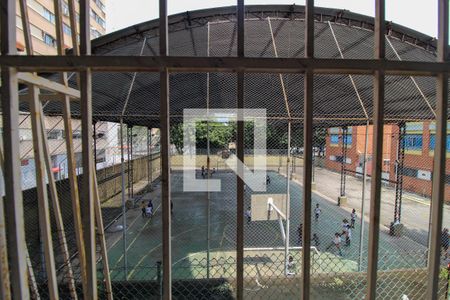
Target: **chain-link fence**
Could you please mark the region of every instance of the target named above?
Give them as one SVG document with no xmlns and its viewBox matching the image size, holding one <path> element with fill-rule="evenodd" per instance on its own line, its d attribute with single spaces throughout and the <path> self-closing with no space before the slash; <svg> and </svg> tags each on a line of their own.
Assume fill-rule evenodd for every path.
<svg viewBox="0 0 450 300">
<path fill-rule="evenodd" d="M 251 172 L 258 170 L 257 119 L 265 121 L 265 162 L 267 174 L 258 184 L 261 190 L 246 182 L 244 190 L 244 215 L 237 215 L 237 177 L 230 162 L 237 155 L 237 112 L 209 116 L 209 110 L 235 109 L 237 105 L 236 75 L 231 73 L 172 73 L 170 77 L 170 121 L 171 147 L 170 166 L 173 297 L 181 299 L 231 299 L 236 297 L 237 263 L 237 225 L 239 217 L 244 220 L 244 297 L 257 299 L 292 298 L 300 297 L 303 221 L 303 162 L 304 158 L 303 117 L 304 76 L 300 74 L 245 74 L 244 109 L 265 109 L 265 113 L 244 121 L 244 162 Z M 94 124 L 92 140 L 95 158 L 97 185 L 104 225 L 113 295 L 117 299 L 155 299 L 160 297 L 164 288 L 162 269 L 162 232 L 159 142 L 159 75 L 152 73 L 104 73 L 93 73 Z M 373 149 L 372 116 L 373 112 L 372 77 L 364 75 L 314 75 L 313 183 L 311 240 L 311 297 L 318 299 L 362 299 L 366 292 L 369 223 L 368 219 Z M 379 299 L 425 298 L 428 260 L 432 166 L 435 143 L 435 83 L 432 77 L 387 76 L 383 160 L 383 184 L 379 249 L 377 294 Z M 82 294 L 82 282 L 72 202 L 69 159 L 66 147 L 67 129 L 58 104 L 45 105 L 45 130 L 49 151 L 51 176 L 55 183 L 73 277 L 69 273 L 63 245 L 60 240 L 54 205 L 50 213 L 52 234 L 60 296 L 70 298 L 69 284 L 73 281 L 80 298 Z M 22 180 L 27 241 L 34 298 L 49 298 L 41 217 L 37 201 L 38 195 L 31 117 L 23 113 L 20 121 Z M 304 20 L 294 18 L 265 16 L 246 21 L 246 55 L 256 57 L 303 57 Z M 232 56 L 236 54 L 236 22 L 223 20 L 175 30 L 171 38 L 171 55 Z M 371 58 L 373 31 L 322 20 L 316 23 L 316 56 L 323 58 Z M 108 44 L 94 50 L 96 55 L 156 55 L 158 39 L 150 29 L 137 38 L 129 37 L 120 45 Z M 386 36 L 388 59 L 435 61 L 434 52 Z M 77 182 L 81 187 L 83 172 L 82 167 L 80 106 L 72 103 L 71 133 Z M 203 109 L 207 117 L 195 123 L 194 150 L 186 147 L 183 113 L 185 109 Z M 219 180 L 220 190 L 186 190 L 185 175 L 189 172 L 195 180 Z M 99 243 L 97 261 L 100 296 L 105 299 L 107 291 L 102 250 Z M 448 254 L 443 252 L 439 296 L 443 300 L 448 292 Z M 450 227 L 449 207 L 445 204 L 444 227 Z M 70 84 L 76 87 L 76 77 L 71 77 Z M 442 236 L 445 251 L 445 232 Z M 446 202 L 450 201 L 447 188 Z"/>
</svg>

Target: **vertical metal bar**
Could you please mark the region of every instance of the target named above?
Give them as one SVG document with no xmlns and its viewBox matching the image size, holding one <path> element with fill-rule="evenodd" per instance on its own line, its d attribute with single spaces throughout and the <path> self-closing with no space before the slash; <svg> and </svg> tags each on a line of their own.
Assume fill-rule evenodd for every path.
<svg viewBox="0 0 450 300">
<path fill-rule="evenodd" d="M 43 111 L 42 106 L 40 101 L 38 101 L 38 106 L 40 117 L 40 123 L 41 135 L 43 143 L 42 147 L 48 179 L 48 183 L 50 190 L 50 197 L 52 201 L 54 216 L 58 238 L 59 246 L 62 253 L 67 278 L 66 278 L 70 294 L 73 299 L 77 299 L 77 295 L 71 261 L 66 238 L 59 200 L 56 184 L 52 171 L 51 158 L 48 144 Z"/>
<path fill-rule="evenodd" d="M 161 199 L 162 203 L 163 235 L 163 299 L 168 300 L 172 299 L 172 277 L 171 270 L 172 266 L 171 247 L 171 206 L 170 173 L 170 118 L 169 83 L 169 73 L 166 67 L 160 73 L 160 100 L 161 148 L 161 161 L 162 165 L 161 176 Z M 160 56 L 164 57 L 169 55 L 168 34 L 167 0 L 159 0 L 159 18 L 160 24 L 159 28 L 160 32 L 159 39 Z"/>
<path fill-rule="evenodd" d="M 44 121 L 43 116 L 44 116 L 42 106 L 40 103 L 39 107 L 41 114 L 41 127 L 44 140 L 44 149 L 46 161 L 47 171 L 49 177 L 49 181 L 51 196 L 58 234 L 59 242 L 62 249 L 64 261 L 68 278 L 69 289 L 72 299 L 77 299 L 76 289 L 70 257 L 70 255 L 67 244 L 63 221 L 61 213 L 56 185 L 54 179 L 51 174 L 51 161 Z M 61 4 L 60 0 L 54 0 L 55 23 L 57 40 L 57 49 L 58 55 L 64 55 L 64 40 L 63 25 Z M 66 86 L 68 86 L 67 73 L 61 73 L 61 82 Z M 70 100 L 68 96 L 64 96 L 64 102 L 67 102 L 70 108 Z"/>
<path fill-rule="evenodd" d="M 291 120 L 288 121 L 287 136 L 287 151 L 286 174 L 286 205 L 285 203 L 286 209 L 286 227 L 285 250 L 285 275 L 288 275 L 288 262 L 289 258 L 290 232 L 290 188 L 291 170 L 291 166 L 290 162 L 291 158 Z"/>
<path fill-rule="evenodd" d="M 90 69 L 86 68 L 85 70 L 80 72 L 81 111 L 82 131 L 82 157 L 83 165 L 82 206 L 82 216 L 86 258 L 87 291 L 88 299 L 97 299 L 96 255 L 94 202 L 95 202 L 93 175 L 91 165 L 93 164 L 92 139 L 92 74 Z M 90 30 L 90 0 L 80 0 L 80 55 L 91 55 Z"/>
<path fill-rule="evenodd" d="M 74 222 L 76 241 L 78 252 L 78 257 L 80 268 L 81 278 L 84 298 L 87 298 L 86 289 L 86 260 L 80 209 L 80 200 L 76 172 L 76 161 L 74 155 L 73 137 L 70 106 L 70 98 L 65 95 L 63 103 L 63 115 L 65 134 L 65 138 L 68 167 L 68 175 L 70 186 L 71 199 Z M 64 40 L 61 2 L 58 0 L 54 0 L 55 13 L 56 17 L 56 26 L 58 55 L 64 55 Z M 78 56 L 79 53 L 77 37 L 77 24 L 75 20 L 75 9 L 73 5 L 73 0 L 69 0 L 69 8 L 71 11 L 70 18 L 72 30 L 73 46 L 74 51 Z M 61 75 L 61 82 L 66 86 L 68 86 L 68 80 L 67 73 L 63 72 Z"/>
<path fill-rule="evenodd" d="M 96 128 L 97 122 L 94 121 L 93 124 L 93 143 L 94 147 L 93 151 L 94 155 L 94 170 L 98 169 L 97 168 L 97 135 Z M 59 0 L 55 0 L 57 1 Z"/>
<path fill-rule="evenodd" d="M 4 184 L 0 182 L 0 237 L 0 299 L 10 300 L 11 298 L 10 284 L 9 271 L 8 257 L 7 252 L 7 244 L 5 226 L 5 217 L 3 197 L 3 190 Z M 4 179 L 4 169 L 3 152 L 3 148 L 2 141 L 0 141 L 0 169 Z"/>
<path fill-rule="evenodd" d="M 302 243 L 303 247 L 302 264 L 301 299 L 306 300 L 310 299 L 310 291 L 311 245 L 311 205 L 312 193 L 311 189 L 312 175 L 312 168 L 313 120 L 313 88 L 314 74 L 312 70 L 306 70 L 304 77 L 304 155 L 303 186 L 304 190 L 303 195 L 303 238 Z M 305 58 L 314 58 L 314 0 L 306 0 L 305 15 L 306 20 L 305 28 Z"/>
<path fill-rule="evenodd" d="M 406 130 L 406 126 L 405 122 L 400 122 L 398 125 L 399 129 L 399 133 L 397 151 L 397 160 L 395 176 L 396 176 L 395 195 L 394 212 L 394 216 L 393 223 L 401 222 L 401 210 L 403 190 L 403 175 L 405 152 L 405 141 L 404 141 Z"/>
<path fill-rule="evenodd" d="M 29 101 L 31 114 L 31 118 L 33 138 L 33 145 L 35 165 L 36 175 L 36 186 L 38 197 L 38 208 L 40 235 L 43 240 L 45 263 L 46 274 L 48 282 L 48 288 L 50 299 L 58 299 L 58 290 L 53 245 L 50 218 L 50 210 L 48 202 L 47 185 L 45 180 L 46 174 L 44 162 L 45 160 L 44 154 L 41 121 L 39 94 L 39 88 L 30 85 L 29 95 L 30 97 Z M 48 177 L 52 176 L 51 172 L 48 176 Z"/>
<path fill-rule="evenodd" d="M 36 300 L 40 300 L 39 288 L 38 287 L 34 273 L 33 269 L 28 250 L 27 246 L 24 251 L 25 251 L 26 256 L 26 260 L 28 272 L 28 280 L 30 287 L 32 298 L 32 299 Z"/>
<path fill-rule="evenodd" d="M 47 224 L 46 213 L 41 214 L 42 209 L 47 212 L 48 208 L 46 189 L 45 185 L 45 198 L 42 194 L 38 194 L 39 206 L 39 227 L 42 232 L 50 231 L 50 240 L 44 236 L 44 251 L 45 255 L 42 258 L 43 263 L 47 263 L 47 271 L 52 263 L 54 268 L 50 267 L 49 275 L 50 280 L 49 287 L 49 294 L 55 297 L 55 286 L 57 286 L 57 282 L 52 282 L 56 279 L 54 267 L 54 259 L 53 246 L 51 236 L 51 226 L 44 225 L 45 228 L 42 227 L 41 222 L 42 218 Z M 44 126 L 42 108 L 39 98 L 39 89 L 32 85 L 28 85 L 32 102 L 30 106 L 34 110 L 34 114 L 30 113 L 35 132 L 33 132 L 34 137 L 33 142 L 40 143 L 45 143 L 47 142 L 44 130 Z M 28 8 L 25 0 L 19 0 L 26 50 L 28 55 L 34 54 L 28 13 Z M 25 247 L 27 261 L 28 279 L 33 297 L 40 298 L 31 262 L 29 258 L 28 249 Z M 43 155 L 43 160 L 45 160 L 47 169 L 47 175 L 50 183 L 54 183 L 51 170 L 47 147 L 42 145 L 43 150 L 34 146 L 35 154 L 35 158 L 37 151 L 47 150 L 46 154 L 41 152 L 39 155 Z M 74 285 L 73 276 L 70 265 L 68 265 L 69 285 L 72 294 Z M 44 180 L 40 177 L 46 175 L 41 172 L 45 170 L 36 168 L 36 176 L 40 172 L 39 180 Z M 56 188 L 53 184 L 51 188 L 52 194 L 52 201 L 57 196 L 55 192 Z M 43 168 L 41 159 L 39 163 L 39 168 Z M 46 183 L 37 184 L 38 189 Z M 63 250 L 66 259 L 69 253 Z M 49 243 L 51 244 L 51 251 L 47 248 Z M 39 161 L 36 158 L 36 166 Z M 43 137 L 43 140 L 36 140 Z M 57 287 L 56 289 L 56 298 L 57 296 Z M 43 136 L 38 137 L 39 134 Z M 42 197 L 44 200 L 40 201 Z"/>
<path fill-rule="evenodd" d="M 94 207 L 95 211 L 95 216 L 97 231 L 97 236 L 99 240 L 102 258 L 103 269 L 103 273 L 105 285 L 106 293 L 106 299 L 111 300 L 113 299 L 112 290 L 108 258 L 108 255 L 103 223 L 102 214 L 98 189 L 95 189 L 94 195 L 95 199 Z M 96 167 L 92 166 L 93 177 L 94 181 L 94 185 L 97 186 L 97 178 L 95 168 Z"/>
<path fill-rule="evenodd" d="M 443 218 L 443 210 L 445 195 L 446 146 L 447 130 L 448 104 L 448 73 L 442 73 L 437 75 L 436 132 L 433 172 L 431 208 L 431 218 L 432 222 L 431 229 L 431 239 L 428 269 L 428 283 L 425 299 L 438 300 L 439 276 L 440 266 L 441 234 Z M 438 62 L 444 62 L 448 61 L 449 25 L 449 0 L 439 0 L 438 13 Z"/>
<path fill-rule="evenodd" d="M 126 132 L 127 158 L 127 197 L 129 197 L 131 193 L 130 174 L 130 129 L 128 125 L 127 124 Z"/>
<path fill-rule="evenodd" d="M 70 13 L 70 21 L 71 33 L 72 43 L 73 55 L 77 56 L 81 53 L 80 52 L 78 44 L 78 34 L 77 29 L 78 23 L 76 19 L 76 9 L 75 5 L 74 0 L 68 0 L 68 5 Z"/>
<path fill-rule="evenodd" d="M 80 199 L 78 183 L 76 171 L 76 162 L 73 141 L 72 121 L 71 120 L 70 102 L 66 99 L 63 106 L 63 113 L 67 159 L 68 178 L 69 178 L 71 198 L 72 210 L 74 221 L 75 234 L 78 252 L 78 258 L 80 266 L 80 270 L 84 300 L 87 296 L 86 261 L 86 251 L 84 243 L 81 213 L 80 206 Z"/>
<path fill-rule="evenodd" d="M 152 142 L 153 144 L 152 137 L 152 128 L 149 129 L 149 134 L 150 140 L 149 144 L 150 150 L 149 148 L 150 166 L 150 188 L 152 187 L 153 179 L 153 163 L 152 146 Z"/>
<path fill-rule="evenodd" d="M 365 201 L 366 197 L 365 195 L 366 191 L 367 173 L 367 161 L 368 141 L 369 137 L 368 133 L 369 127 L 369 119 L 366 124 L 365 131 L 365 142 L 364 146 L 363 167 L 363 174 L 362 193 L 361 198 L 362 200 L 360 214 L 360 224 L 359 249 L 358 271 L 362 271 L 362 261 L 363 257 L 362 253 L 363 251 L 364 237 L 364 225 Z"/>
<path fill-rule="evenodd" d="M 133 141 L 133 126 L 131 126 L 130 131 L 130 168 L 131 166 L 130 174 L 131 192 L 131 198 L 135 197 L 134 196 L 134 171 L 133 152 L 133 148 L 134 150 Z"/>
<path fill-rule="evenodd" d="M 208 177 L 207 184 L 207 258 L 206 256 L 207 264 L 207 278 L 210 279 L 210 215 L 211 207 L 210 203 L 209 180 L 211 175 L 210 168 L 211 167 L 210 162 L 210 146 L 209 129 L 210 131 L 209 122 L 209 112 L 210 90 L 210 74 L 209 72 L 205 75 L 207 76 L 206 85 L 206 95 L 207 117 L 207 170 L 208 174 L 207 179 Z M 208 21 L 207 28 L 207 56 L 209 56 L 210 38 L 210 25 Z"/>
<path fill-rule="evenodd" d="M 372 174 L 370 204 L 370 221 L 368 251 L 368 266 L 367 279 L 368 283 L 366 297 L 367 300 L 376 300 L 376 290 L 378 258 L 379 235 L 381 196 L 381 189 L 383 153 L 384 92 L 385 87 L 384 80 L 384 70 L 379 70 L 374 73 L 373 92 L 374 100 L 373 131 L 373 147 Z M 375 47 L 374 52 L 375 59 L 383 60 L 385 57 L 385 0 L 376 0 L 375 15 L 375 39 L 374 43 Z"/>
<path fill-rule="evenodd" d="M 151 171 L 151 156 L 150 152 L 151 142 L 151 132 L 149 128 L 147 128 L 147 184 L 150 189 L 151 179 L 150 181 Z"/>
<path fill-rule="evenodd" d="M 11 293 L 9 291 L 9 283 L 5 290 L 6 278 L 2 283 L 2 293 L 14 299 L 26 299 L 30 298 L 27 274 L 27 269 L 31 274 L 27 259 L 28 259 L 26 248 L 24 224 L 23 203 L 21 184 L 20 148 L 19 139 L 19 103 L 17 73 L 14 68 L 2 68 L 2 82 L 1 86 L 3 125 L 3 140 L 5 153 L 4 160 L 4 182 L 5 188 L 4 209 L 5 217 L 8 216 L 9 221 L 5 224 L 6 232 L 8 239 L 7 250 L 9 254 Z M 13 55 L 17 54 L 16 43 L 16 0 L 2 0 L 0 4 L 1 6 L 1 49 L 2 55 Z M 7 271 L 7 268 L 2 268 L 2 273 Z"/>
<path fill-rule="evenodd" d="M 122 208 L 122 227 L 123 227 L 122 231 L 123 253 L 124 273 L 124 277 L 126 281 L 128 272 L 127 267 L 127 242 L 126 231 L 125 229 L 127 225 L 126 214 L 126 204 L 125 173 L 125 169 L 124 147 L 123 142 L 124 138 L 123 131 L 124 124 L 123 123 L 123 119 L 121 116 L 120 121 L 120 138 L 121 160 L 121 192 Z M 127 142 L 128 140 L 128 127 L 127 129 Z M 128 149 L 127 152 L 128 154 Z"/>
<path fill-rule="evenodd" d="M 236 249 L 236 281 L 236 296 L 238 300 L 243 299 L 244 283 L 244 269 L 243 265 L 244 253 L 244 182 L 242 178 L 237 175 L 237 208 Z M 244 42 L 244 25 L 245 11 L 244 0 L 237 0 L 237 53 L 238 57 L 244 57 L 245 55 Z M 238 160 L 244 163 L 244 122 L 240 111 L 238 111 L 237 132 L 236 150 Z M 238 110 L 244 108 L 244 89 L 245 73 L 240 69 L 237 74 L 237 106 Z M 242 164 L 238 164 L 238 168 L 237 172 L 243 176 L 243 168 Z"/>
</svg>

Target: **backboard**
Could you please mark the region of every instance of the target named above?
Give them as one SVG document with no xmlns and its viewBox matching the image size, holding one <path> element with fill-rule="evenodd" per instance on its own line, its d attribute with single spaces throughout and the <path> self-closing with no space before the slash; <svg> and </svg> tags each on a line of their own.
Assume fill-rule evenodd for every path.
<svg viewBox="0 0 450 300">
<path fill-rule="evenodd" d="M 275 206 L 285 215 L 286 215 L 286 194 L 253 194 L 251 197 L 251 217 L 252 221 L 257 221 L 278 220 L 278 214 L 273 208 L 269 211 L 269 207 L 268 203 L 271 202 Z"/>
</svg>

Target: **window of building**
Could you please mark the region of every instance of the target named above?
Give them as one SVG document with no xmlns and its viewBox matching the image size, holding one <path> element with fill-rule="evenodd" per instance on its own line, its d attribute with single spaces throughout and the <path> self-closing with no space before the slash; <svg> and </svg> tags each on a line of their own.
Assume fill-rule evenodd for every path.
<svg viewBox="0 0 450 300">
<path fill-rule="evenodd" d="M 69 16 L 70 14 L 70 12 L 68 4 L 64 2 L 62 2 L 61 9 L 62 7 L 62 12 L 64 16 Z"/>
<path fill-rule="evenodd" d="M 71 36 L 72 33 L 71 30 L 70 26 L 65 23 L 63 23 L 63 32 L 67 35 Z"/>
<path fill-rule="evenodd" d="M 330 137 L 330 143 L 336 145 L 339 143 L 339 135 L 337 134 L 331 134 Z"/>
<path fill-rule="evenodd" d="M 55 22 L 55 16 L 52 12 L 45 8 L 43 8 L 43 14 L 42 14 L 44 18 L 45 18 L 49 21 L 54 24 Z"/>
<path fill-rule="evenodd" d="M 45 43 L 50 46 L 55 47 L 56 47 L 56 39 L 49 34 L 44 32 L 43 31 L 42 36 L 44 43 Z"/>
<path fill-rule="evenodd" d="M 52 129 L 47 132 L 47 137 L 49 140 L 53 140 L 64 139 L 64 130 L 60 129 Z"/>
<path fill-rule="evenodd" d="M 352 136 L 351 134 L 347 134 L 344 140 L 344 137 L 341 138 L 343 138 L 345 143 L 347 146 L 352 145 Z"/>
<path fill-rule="evenodd" d="M 97 38 L 102 35 L 100 32 L 95 29 L 92 28 L 91 31 L 91 38 Z"/>
<path fill-rule="evenodd" d="M 332 145 L 336 145 L 339 144 L 340 139 L 343 139 L 343 136 L 340 134 L 331 134 L 330 137 L 330 142 Z M 346 137 L 346 139 L 344 139 L 345 143 L 347 146 L 352 145 L 352 136 L 351 134 L 347 134 Z"/>
<path fill-rule="evenodd" d="M 104 149 L 99 149 L 101 150 L 97 150 L 96 161 L 96 163 L 101 163 L 106 161 L 106 150 Z"/>
<path fill-rule="evenodd" d="M 32 140 L 33 136 L 32 135 L 32 130 L 27 128 L 19 128 L 19 137 L 20 141 L 27 141 Z"/>
<path fill-rule="evenodd" d="M 416 178 L 418 174 L 418 170 L 413 168 L 403 167 L 401 171 L 401 175 Z M 396 166 L 396 171 L 400 173 L 398 166 Z"/>
<path fill-rule="evenodd" d="M 95 2 L 100 9 L 104 12 L 105 12 L 105 5 L 99 0 L 95 0 Z"/>
<path fill-rule="evenodd" d="M 100 25 L 104 28 L 106 28 L 106 24 L 104 20 L 94 11 L 93 12 L 92 8 L 90 14 L 93 19 Z"/>
<path fill-rule="evenodd" d="M 404 139 L 405 147 L 406 150 L 422 150 L 423 138 L 421 134 L 407 134 Z"/>
<path fill-rule="evenodd" d="M 435 143 L 436 141 L 435 134 L 431 134 L 433 135 L 430 135 L 429 149 L 432 151 L 434 151 L 435 147 Z M 446 148 L 447 152 L 450 152 L 450 135 L 447 135 Z"/>
<path fill-rule="evenodd" d="M 75 139 L 81 139 L 81 130 L 74 130 L 72 133 L 72 138 Z"/>
</svg>

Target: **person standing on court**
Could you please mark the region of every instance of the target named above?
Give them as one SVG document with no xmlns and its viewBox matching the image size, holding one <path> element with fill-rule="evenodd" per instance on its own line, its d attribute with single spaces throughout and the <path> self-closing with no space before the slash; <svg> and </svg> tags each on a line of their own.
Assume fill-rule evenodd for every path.
<svg viewBox="0 0 450 300">
<path fill-rule="evenodd" d="M 351 228 L 354 228 L 356 217 L 356 211 L 357 210 L 353 209 L 351 215 Z"/>
<path fill-rule="evenodd" d="M 349 224 L 347 219 L 344 219 L 342 225 L 342 233 L 345 237 L 346 241 L 346 246 L 350 245 L 351 233 L 351 228 L 350 224 Z"/>
<path fill-rule="evenodd" d="M 341 248 L 341 243 L 342 241 L 340 236 L 339 233 L 335 233 L 335 236 L 333 242 L 335 246 L 338 250 L 340 256 L 343 256 Z"/>
<path fill-rule="evenodd" d="M 311 242 L 312 240 L 314 242 L 314 246 L 318 249 L 318 248 L 320 244 L 319 238 L 317 234 L 315 233 L 314 233 Z"/>
<path fill-rule="evenodd" d="M 205 178 L 205 168 L 202 164 L 201 170 L 201 174 L 202 178 Z"/>
<path fill-rule="evenodd" d="M 147 217 L 151 217 L 153 214 L 153 204 L 151 199 L 150 199 L 148 204 L 146 208 L 146 215 Z"/>
<path fill-rule="evenodd" d="M 315 217 L 315 221 L 318 222 L 321 212 L 321 209 L 318 203 L 317 202 L 315 209 L 314 208 Z"/>
<path fill-rule="evenodd" d="M 144 199 L 141 203 L 141 213 L 142 217 L 146 217 L 146 205 Z"/>
<path fill-rule="evenodd" d="M 252 208 L 248 207 L 245 213 L 245 217 L 247 218 L 247 224 L 250 224 L 251 220 L 251 209 Z"/>
</svg>

